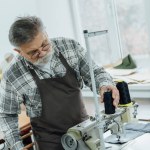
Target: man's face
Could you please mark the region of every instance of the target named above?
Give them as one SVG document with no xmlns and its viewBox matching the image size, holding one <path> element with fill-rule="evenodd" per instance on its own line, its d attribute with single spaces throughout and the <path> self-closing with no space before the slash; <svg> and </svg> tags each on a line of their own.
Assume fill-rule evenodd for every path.
<svg viewBox="0 0 150 150">
<path fill-rule="evenodd" d="M 41 32 L 37 34 L 33 40 L 29 43 L 24 44 L 19 47 L 18 49 L 13 49 L 16 51 L 26 59 L 32 63 L 35 64 L 42 63 L 46 63 L 46 59 L 49 55 L 51 50 L 51 46 L 47 36 L 46 33 Z"/>
</svg>

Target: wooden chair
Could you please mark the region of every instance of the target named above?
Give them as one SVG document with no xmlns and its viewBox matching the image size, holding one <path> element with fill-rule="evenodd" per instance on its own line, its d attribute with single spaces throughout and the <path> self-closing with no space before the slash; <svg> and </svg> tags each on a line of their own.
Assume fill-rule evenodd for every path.
<svg viewBox="0 0 150 150">
<path fill-rule="evenodd" d="M 26 146 L 24 147 L 25 149 L 34 150 L 34 144 L 35 144 L 33 140 L 33 135 L 32 137 L 33 134 L 31 128 L 31 124 L 29 123 L 25 125 L 20 128 L 20 133 L 22 141 L 23 139 L 23 144 Z"/>
<path fill-rule="evenodd" d="M 30 150 L 34 150 L 34 144 L 33 140 L 31 127 L 30 123 L 27 123 L 27 124 L 21 127 L 20 130 L 21 140 L 22 138 L 23 144 L 26 146 L 23 148 Z M 5 146 L 5 140 L 2 138 L 0 138 L 0 149 L 4 144 Z"/>
</svg>

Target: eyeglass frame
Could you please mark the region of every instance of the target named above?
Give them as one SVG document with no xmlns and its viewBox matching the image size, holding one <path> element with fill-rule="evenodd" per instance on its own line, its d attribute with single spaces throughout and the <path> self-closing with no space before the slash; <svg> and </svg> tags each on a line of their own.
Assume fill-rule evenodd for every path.
<svg viewBox="0 0 150 150">
<path fill-rule="evenodd" d="M 34 50 L 32 50 L 28 52 L 27 53 L 23 52 L 23 50 L 18 50 L 21 51 L 30 57 L 31 58 L 36 55 L 36 54 L 39 53 L 39 49 L 41 49 L 42 52 L 43 50 L 45 51 L 49 49 L 51 45 L 48 39 L 48 37 L 46 37 L 46 39 L 44 39 L 40 47 Z M 47 44 L 44 44 L 44 42 L 47 42 Z M 43 49 L 46 48 L 46 50 Z M 42 48 L 42 49 L 41 49 Z"/>
</svg>

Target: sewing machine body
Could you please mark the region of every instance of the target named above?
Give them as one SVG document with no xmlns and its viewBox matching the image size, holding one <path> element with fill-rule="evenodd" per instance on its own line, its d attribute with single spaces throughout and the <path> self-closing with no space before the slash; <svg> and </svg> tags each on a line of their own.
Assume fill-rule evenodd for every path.
<svg viewBox="0 0 150 150">
<path fill-rule="evenodd" d="M 111 131 L 111 134 L 116 135 L 119 141 L 120 136 L 122 135 L 124 131 L 124 126 L 123 128 L 124 123 L 128 123 L 136 120 L 136 118 L 135 118 L 137 113 L 135 107 L 136 109 L 138 105 L 135 102 L 132 106 L 128 107 L 121 107 L 117 109 L 115 114 L 108 115 L 104 114 L 104 111 L 100 112 L 102 114 L 102 118 L 101 122 L 98 122 L 95 117 L 91 117 L 87 120 L 69 129 L 68 130 L 66 134 L 62 136 L 62 144 L 65 150 L 101 150 L 100 145 L 101 147 L 101 140 L 99 135 L 98 128 L 102 127 L 104 132 L 105 132 L 109 130 Z"/>
</svg>

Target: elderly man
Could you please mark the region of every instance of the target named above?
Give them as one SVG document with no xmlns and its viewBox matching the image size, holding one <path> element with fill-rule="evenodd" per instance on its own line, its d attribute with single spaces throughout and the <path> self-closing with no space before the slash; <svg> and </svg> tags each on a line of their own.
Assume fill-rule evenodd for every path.
<svg viewBox="0 0 150 150">
<path fill-rule="evenodd" d="M 81 92 L 81 86 L 82 82 L 91 88 L 91 81 L 89 69 L 89 64 L 87 58 L 87 54 L 80 44 L 72 39 L 64 38 L 59 38 L 49 39 L 42 22 L 39 17 L 31 16 L 18 18 L 12 25 L 9 31 L 9 39 L 11 44 L 15 47 L 14 49 L 18 54 L 16 59 L 5 73 L 1 82 L 0 95 L 0 127 L 3 132 L 8 143 L 13 150 L 19 150 L 24 148 L 21 139 L 20 141 L 18 126 L 18 113 L 20 113 L 20 103 L 25 103 L 27 114 L 30 118 L 33 132 L 37 145 L 37 150 L 62 150 L 60 139 L 63 134 L 66 133 L 67 129 L 83 121 L 88 118 L 82 99 Z M 108 90 L 112 91 L 114 100 L 112 104 L 117 107 L 119 100 L 119 93 L 112 80 L 111 76 L 101 67 L 94 65 L 93 67 L 95 76 L 97 92 L 103 96 L 103 93 Z"/>
</svg>

